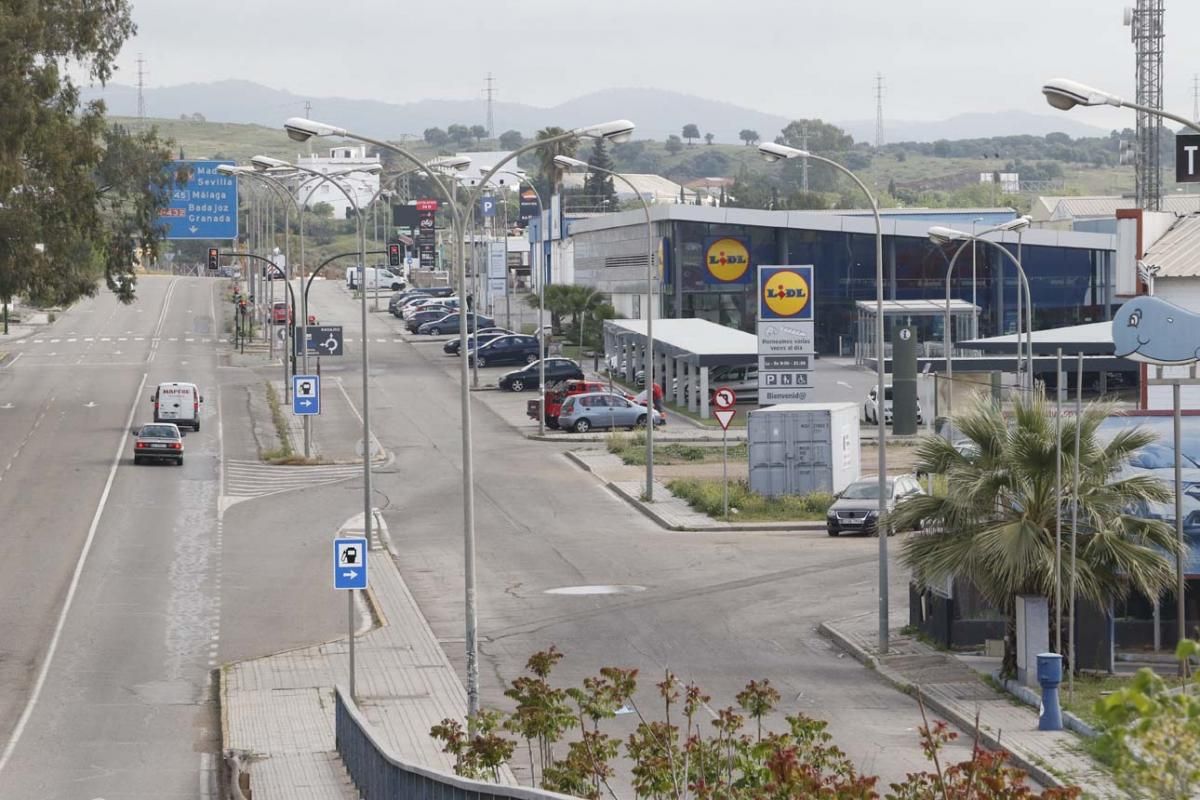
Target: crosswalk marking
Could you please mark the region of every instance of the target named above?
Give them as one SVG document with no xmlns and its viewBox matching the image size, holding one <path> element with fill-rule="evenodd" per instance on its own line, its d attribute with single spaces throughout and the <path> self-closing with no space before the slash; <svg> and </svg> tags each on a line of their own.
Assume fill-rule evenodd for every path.
<svg viewBox="0 0 1200 800">
<path fill-rule="evenodd" d="M 304 466 L 288 466 L 264 464 L 258 461 L 230 460 L 225 463 L 226 486 L 225 493 L 230 496 L 243 498 L 260 497 L 277 493 L 335 483 L 362 475 L 363 467 L 353 464 L 339 464 Z"/>
</svg>

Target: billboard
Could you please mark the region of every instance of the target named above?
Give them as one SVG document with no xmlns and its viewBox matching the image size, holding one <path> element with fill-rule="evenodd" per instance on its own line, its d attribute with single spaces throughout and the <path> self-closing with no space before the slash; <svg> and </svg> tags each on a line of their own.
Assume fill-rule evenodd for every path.
<svg viewBox="0 0 1200 800">
<path fill-rule="evenodd" d="M 744 284 L 749 282 L 753 276 L 751 269 L 750 251 L 745 239 L 734 237 L 718 237 L 705 240 L 705 284 Z"/>
<path fill-rule="evenodd" d="M 813 266 L 773 266 L 759 265 L 758 270 L 758 318 L 756 326 L 759 363 L 759 401 L 761 405 L 808 401 L 813 378 L 812 361 L 815 355 L 815 323 L 813 303 Z"/>
<path fill-rule="evenodd" d="M 187 182 L 171 189 L 168 207 L 159 210 L 159 222 L 165 226 L 167 239 L 182 239 L 235 240 L 238 234 L 238 198 L 236 177 L 218 174 L 217 167 L 223 165 L 234 165 L 234 161 L 220 160 L 188 160 L 170 162 L 167 168 L 174 174 L 186 168 L 190 176 Z"/>
</svg>

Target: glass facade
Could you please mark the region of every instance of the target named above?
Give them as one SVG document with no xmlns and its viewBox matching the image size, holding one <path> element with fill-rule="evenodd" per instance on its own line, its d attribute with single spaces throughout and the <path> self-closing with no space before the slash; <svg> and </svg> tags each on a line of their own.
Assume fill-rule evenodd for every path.
<svg viewBox="0 0 1200 800">
<path fill-rule="evenodd" d="M 754 280 L 744 284 L 715 284 L 708 282 L 704 260 L 706 242 L 717 236 L 737 236 L 749 246 L 752 274 L 760 264 L 813 264 L 818 351 L 825 354 L 852 352 L 857 323 L 855 301 L 876 299 L 874 234 L 868 234 L 672 220 L 661 231 L 671 238 L 671 266 L 664 289 L 664 316 L 696 317 L 753 332 L 756 324 L 757 290 Z M 1109 319 L 1112 307 L 1106 251 L 1024 244 L 1019 257 L 1030 282 L 1035 330 Z M 973 255 L 970 244 L 956 260 L 950 295 L 980 306 L 980 336 L 993 336 L 1016 331 L 1018 277 L 1012 263 L 991 244 L 976 244 Z M 947 266 L 958 244 L 937 246 L 924 237 L 884 236 L 885 300 L 944 299 Z M 916 320 L 923 341 L 942 339 L 942 318 Z"/>
</svg>

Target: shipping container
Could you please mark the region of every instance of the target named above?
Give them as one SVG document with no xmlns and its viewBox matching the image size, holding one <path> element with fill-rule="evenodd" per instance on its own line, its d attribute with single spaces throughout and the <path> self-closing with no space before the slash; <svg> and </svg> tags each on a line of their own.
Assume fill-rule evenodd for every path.
<svg viewBox="0 0 1200 800">
<path fill-rule="evenodd" d="M 748 417 L 749 483 L 751 490 L 767 496 L 802 495 L 817 492 L 837 493 L 860 478 L 859 406 L 854 402 L 782 404 L 750 411 Z"/>
</svg>

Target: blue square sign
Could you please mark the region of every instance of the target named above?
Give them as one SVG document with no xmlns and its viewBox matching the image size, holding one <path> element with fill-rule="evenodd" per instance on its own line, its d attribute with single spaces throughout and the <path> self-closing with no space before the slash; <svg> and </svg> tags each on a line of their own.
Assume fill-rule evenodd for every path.
<svg viewBox="0 0 1200 800">
<path fill-rule="evenodd" d="M 320 377 L 316 375 L 293 375 L 292 399 L 294 415 L 318 415 L 320 411 Z"/>
<path fill-rule="evenodd" d="M 356 537 L 352 538 L 339 538 L 334 540 L 334 589 L 341 590 L 366 589 L 368 585 L 367 572 L 368 542 L 366 538 Z"/>
</svg>

